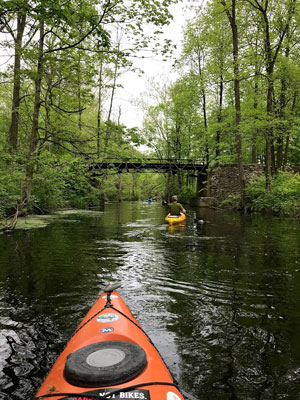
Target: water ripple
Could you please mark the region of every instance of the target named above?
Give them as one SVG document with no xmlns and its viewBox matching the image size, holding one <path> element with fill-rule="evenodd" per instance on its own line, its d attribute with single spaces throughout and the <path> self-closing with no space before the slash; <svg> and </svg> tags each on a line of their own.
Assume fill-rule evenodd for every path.
<svg viewBox="0 0 300 400">
<path fill-rule="evenodd" d="M 299 247 L 300 227 L 295 223 L 256 216 L 243 217 L 204 210 L 197 217 L 207 222 L 199 226 L 190 224 L 172 229 L 164 224 L 164 210 L 160 205 L 130 204 L 108 204 L 105 213 L 75 213 L 55 218 L 53 224 L 37 231 L 18 232 L 15 236 L 0 238 L 0 400 L 30 399 L 76 327 L 107 283 L 122 282 L 120 293 L 158 348 L 172 372 L 190 400 L 209 399 L 236 400 L 298 399 L 300 387 L 299 370 L 300 361 L 299 342 L 300 329 L 299 266 L 300 252 Z"/>
</svg>

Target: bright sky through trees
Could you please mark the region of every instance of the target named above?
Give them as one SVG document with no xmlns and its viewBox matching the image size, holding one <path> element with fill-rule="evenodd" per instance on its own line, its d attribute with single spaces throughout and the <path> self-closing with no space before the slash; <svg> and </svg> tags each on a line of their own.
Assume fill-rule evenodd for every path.
<svg viewBox="0 0 300 400">
<path fill-rule="evenodd" d="M 139 74 L 136 72 L 127 72 L 121 77 L 120 82 L 123 87 L 118 90 L 115 103 L 115 113 L 118 113 L 118 108 L 121 107 L 121 120 L 127 127 L 142 126 L 143 118 L 143 112 L 137 104 L 149 89 L 148 80 L 154 78 L 158 81 L 170 80 L 174 80 L 177 75 L 172 66 L 177 56 L 179 56 L 183 34 L 182 30 L 188 17 L 188 10 L 184 10 L 184 2 L 171 6 L 170 10 L 173 17 L 173 21 L 169 25 L 164 27 L 164 37 L 171 39 L 176 48 L 172 56 L 168 57 L 167 61 L 163 61 L 164 57 L 153 54 L 144 59 L 138 58 L 134 60 L 134 66 L 144 71 L 144 74 Z"/>
</svg>

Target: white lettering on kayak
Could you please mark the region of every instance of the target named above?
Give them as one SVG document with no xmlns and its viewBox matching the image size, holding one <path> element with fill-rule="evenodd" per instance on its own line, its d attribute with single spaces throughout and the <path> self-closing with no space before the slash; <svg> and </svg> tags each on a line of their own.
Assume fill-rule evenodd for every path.
<svg viewBox="0 0 300 400">
<path fill-rule="evenodd" d="M 110 399 L 116 399 L 116 400 L 120 399 L 124 399 L 145 400 L 150 400 L 150 394 L 148 390 L 143 389 L 137 390 L 133 390 L 129 392 L 123 391 L 116 394 L 111 393 L 112 390 L 112 393 L 114 389 L 105 389 L 97 393 L 100 397 L 104 397 Z"/>
<path fill-rule="evenodd" d="M 116 321 L 120 318 L 119 317 L 117 314 L 111 313 L 106 313 L 97 317 L 96 321 L 100 323 L 108 323 Z"/>
</svg>

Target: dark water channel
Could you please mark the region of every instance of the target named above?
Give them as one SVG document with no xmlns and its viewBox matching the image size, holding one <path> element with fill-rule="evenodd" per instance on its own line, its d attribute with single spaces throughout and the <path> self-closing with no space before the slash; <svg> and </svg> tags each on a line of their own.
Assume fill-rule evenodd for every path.
<svg viewBox="0 0 300 400">
<path fill-rule="evenodd" d="M 55 218 L 47 227 L 16 232 L 12 235 L 0 235 L 0 399 L 31 399 L 66 342 L 107 283 L 121 281 L 122 287 L 119 291 L 139 321 L 157 346 L 188 399 L 209 400 L 300 399 L 300 222 L 261 216 L 245 216 L 202 209 L 197 216 L 205 220 L 204 224 L 195 225 L 189 219 L 184 227 L 170 229 L 162 222 L 165 210 L 160 204 L 107 204 L 105 212 L 73 213 Z"/>
</svg>

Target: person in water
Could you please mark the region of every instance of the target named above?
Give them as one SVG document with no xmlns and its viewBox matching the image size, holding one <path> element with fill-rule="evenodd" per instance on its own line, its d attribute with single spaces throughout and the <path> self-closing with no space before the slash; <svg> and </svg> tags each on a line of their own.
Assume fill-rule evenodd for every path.
<svg viewBox="0 0 300 400">
<path fill-rule="evenodd" d="M 172 198 L 172 202 L 168 204 L 169 213 L 172 215 L 180 215 L 181 213 L 186 214 L 186 211 L 180 203 L 178 203 L 178 199 L 176 195 L 173 195 Z"/>
</svg>

